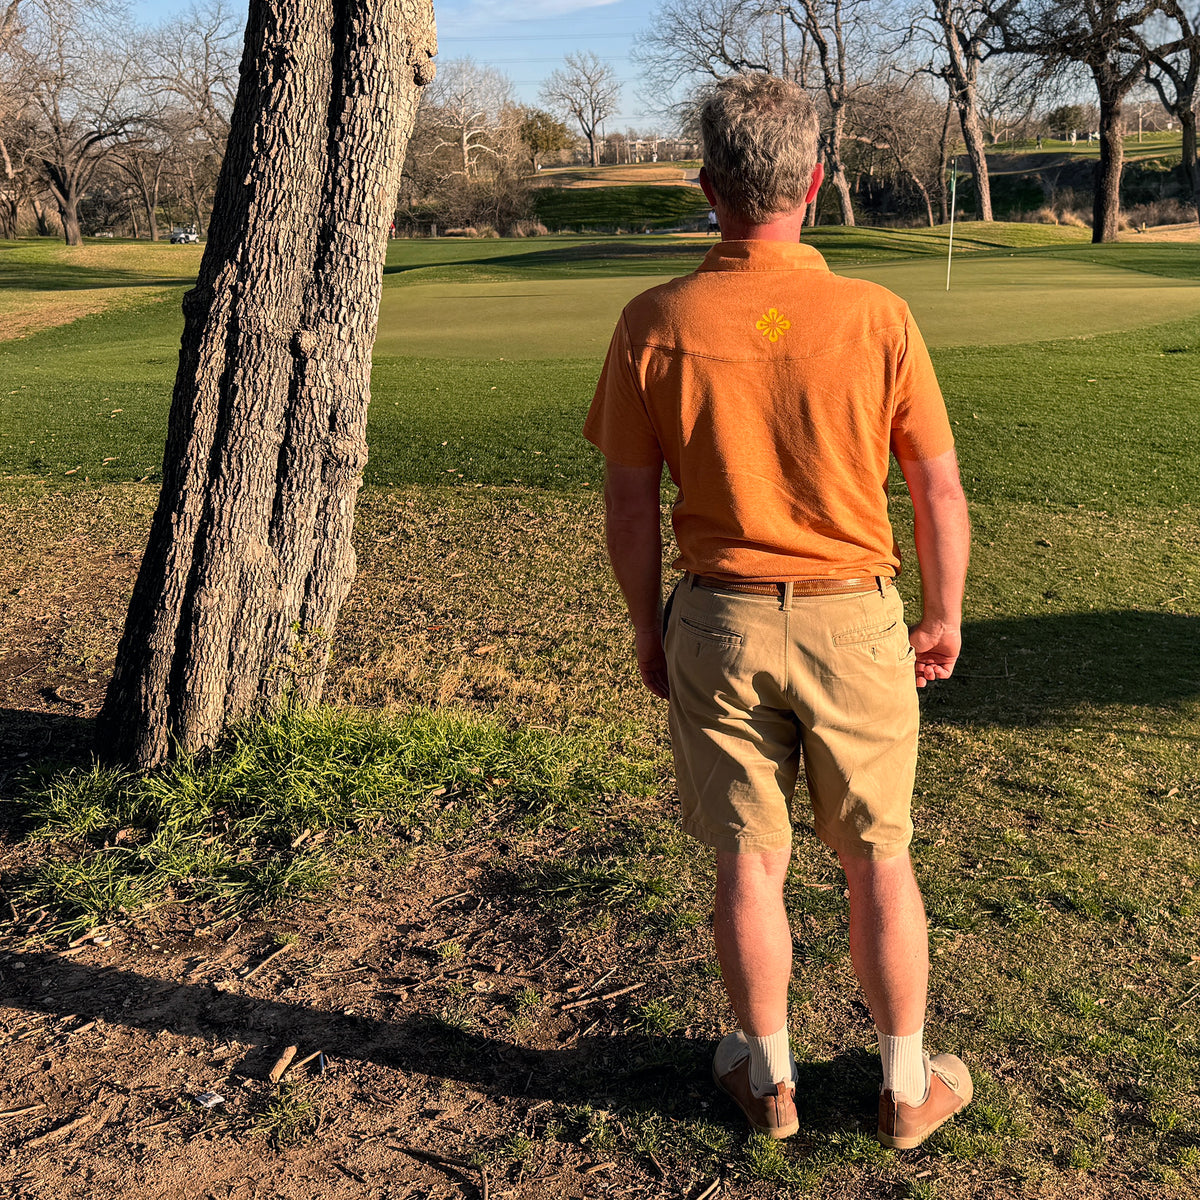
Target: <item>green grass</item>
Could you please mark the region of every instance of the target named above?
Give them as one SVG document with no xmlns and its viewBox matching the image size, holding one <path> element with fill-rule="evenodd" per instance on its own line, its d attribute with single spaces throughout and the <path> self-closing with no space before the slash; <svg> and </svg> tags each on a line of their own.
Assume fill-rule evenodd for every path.
<svg viewBox="0 0 1200 1200">
<path fill-rule="evenodd" d="M 629 230 L 670 227 L 706 215 L 710 205 L 700 189 L 694 186 L 646 185 L 570 188 L 541 188 L 534 193 L 534 205 L 537 218 L 552 229 L 573 228 L 578 230 L 619 227 Z"/>
<path fill-rule="evenodd" d="M 927 258 L 855 268 L 910 296 L 934 352 L 973 486 L 981 497 L 1001 491 L 1066 503 L 1187 495 L 1200 416 L 1191 402 L 1197 341 L 1193 321 L 1095 337 L 1079 335 L 1113 323 L 1145 325 L 1195 303 L 1200 289 L 1180 285 L 1200 262 L 1197 248 L 1126 245 L 1076 249 L 1061 242 L 1046 249 L 1014 248 L 1015 259 L 978 251 L 957 263 L 954 290 L 946 296 L 940 263 Z M 536 281 L 450 284 L 444 277 L 485 253 L 511 271 L 529 254 L 602 253 L 602 248 L 577 241 L 542 252 L 525 243 L 406 243 L 392 250 L 395 256 L 418 256 L 412 271 L 434 270 L 441 280 L 385 293 L 369 430 L 368 484 L 516 484 L 568 490 L 598 483 L 598 458 L 578 436 L 613 319 L 623 301 L 647 284 L 639 258 L 613 260 L 634 276 L 588 282 L 556 278 L 566 260 L 538 261 L 530 268 Z M 100 314 L 19 341 L 0 343 L 0 473 L 70 484 L 158 479 L 180 321 L 174 302 Z M 891 253 L 901 235 L 886 230 L 874 242 L 877 253 Z M 1033 340 L 1009 346 L 961 344 L 1015 337 L 1014 329 Z M 853 254 L 833 237 L 826 247 L 832 260 Z M 698 250 L 686 243 L 677 271 L 692 265 Z M 937 238 L 923 234 L 913 238 L 924 256 Z M 846 231 L 856 246 L 867 232 Z M 1069 340 L 1047 338 L 1057 327 Z M 487 357 L 457 358 L 465 349 Z"/>
<path fill-rule="evenodd" d="M 203 762 L 182 757 L 160 772 L 140 776 L 100 766 L 32 776 L 18 793 L 9 815 L 27 826 L 31 840 L 70 848 L 70 853 L 52 855 L 27 877 L 22 893 L 30 907 L 52 906 L 60 917 L 56 930 L 75 931 L 125 917 L 164 899 L 214 901 L 231 910 L 259 910 L 285 898 L 317 892 L 333 875 L 329 851 L 341 838 L 383 828 L 410 840 L 433 841 L 470 827 L 481 812 L 505 808 L 536 826 L 548 810 L 577 815 L 596 794 L 646 789 L 646 766 L 618 756 L 601 762 L 590 755 L 590 743 L 565 735 L 508 729 L 496 721 L 449 713 L 414 712 L 391 720 L 330 708 L 290 711 L 232 732 L 220 753 Z M 331 843 L 313 851 L 312 844 L 330 834 Z"/>
</svg>

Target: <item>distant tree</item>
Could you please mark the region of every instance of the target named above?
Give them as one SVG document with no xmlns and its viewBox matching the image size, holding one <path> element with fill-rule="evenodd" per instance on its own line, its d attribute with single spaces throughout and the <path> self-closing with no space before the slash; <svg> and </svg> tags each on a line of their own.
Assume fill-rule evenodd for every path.
<svg viewBox="0 0 1200 1200">
<path fill-rule="evenodd" d="M 1168 113 L 1180 122 L 1182 137 L 1182 166 L 1194 203 L 1200 211 L 1200 170 L 1197 163 L 1197 105 L 1200 80 L 1200 5 L 1193 0 L 1189 6 L 1179 0 L 1164 0 L 1161 17 L 1166 27 L 1161 40 L 1151 46 L 1147 78 Z"/>
<path fill-rule="evenodd" d="M 542 85 L 540 95 L 543 102 L 553 111 L 578 123 L 589 146 L 591 165 L 599 165 L 599 130 L 602 123 L 616 113 L 621 89 L 613 67 L 591 52 L 567 54 L 562 68 L 552 72 Z"/>
<path fill-rule="evenodd" d="M 1089 122 L 1089 115 L 1085 106 L 1078 104 L 1064 104 L 1056 107 L 1048 112 L 1045 117 L 1045 122 L 1052 136 L 1067 138 L 1072 131 L 1082 131 Z"/>
<path fill-rule="evenodd" d="M 535 108 L 526 108 L 522 110 L 519 128 L 519 135 L 535 171 L 539 169 L 545 155 L 569 148 L 574 140 L 565 125 L 548 112 Z"/>
<path fill-rule="evenodd" d="M 869 0 L 793 0 L 788 4 L 768 4 L 763 0 L 665 0 L 653 13 L 651 25 L 635 52 L 639 62 L 649 70 L 656 89 L 664 95 L 683 85 L 693 90 L 698 79 L 706 75 L 717 79 L 731 73 L 757 70 L 782 75 L 821 89 L 823 106 L 822 150 L 829 182 L 837 196 L 843 223 L 852 225 L 855 220 L 850 188 L 843 161 L 842 146 L 855 88 L 877 72 L 879 55 Z M 676 112 L 683 129 L 694 128 L 695 91 Z M 810 217 L 816 219 L 816 205 L 810 207 Z"/>
<path fill-rule="evenodd" d="M 1144 79 L 1152 58 L 1151 49 L 1143 35 L 1143 26 L 1160 8 L 1162 0 L 987 0 L 1006 51 L 1039 57 L 1048 72 L 1074 67 L 1086 69 L 1092 76 L 1099 104 L 1099 156 L 1094 185 L 1093 242 L 1116 241 L 1119 220 L 1120 186 L 1124 160 L 1122 105 L 1132 89 Z"/>
<path fill-rule="evenodd" d="M 250 0 L 243 67 L 208 237 L 196 285 L 184 298 L 184 324 L 159 499 L 104 706 L 97 721 L 97 749 L 106 757 L 150 768 L 177 751 L 190 754 L 212 747 L 230 721 L 321 696 L 334 626 L 356 570 L 350 534 L 366 456 L 366 415 L 387 232 L 406 140 L 436 47 L 432 8 L 425 0 Z"/>
<path fill-rule="evenodd" d="M 933 62 L 924 69 L 941 77 L 947 86 L 950 100 L 955 110 L 974 178 L 977 215 L 981 221 L 993 220 L 989 172 L 981 116 L 981 68 L 994 51 L 991 39 L 996 27 L 984 0 L 924 0 L 923 6 L 915 12 L 910 33 L 912 39 L 927 39 L 937 47 Z"/>
<path fill-rule="evenodd" d="M 21 40 L 24 31 L 19 12 L 19 0 L 8 0 L 0 10 L 0 237 L 11 238 L 16 237 L 19 204 L 26 185 L 24 151 L 28 138 L 28 124 L 25 117 L 29 104 L 30 82 L 28 76 L 29 62 L 21 51 Z"/>
<path fill-rule="evenodd" d="M 436 80 L 426 90 L 421 102 L 430 125 L 438 131 L 437 147 L 452 150 L 456 164 L 455 170 L 465 177 L 474 176 L 480 156 L 498 157 L 497 135 L 513 103 L 511 81 L 498 70 L 477 64 L 471 57 L 440 61 Z"/>
<path fill-rule="evenodd" d="M 869 78 L 872 61 L 868 48 L 872 41 L 869 30 L 869 0 L 799 0 L 797 5 L 786 9 L 787 14 L 813 47 L 826 105 L 826 118 L 822 138 L 826 175 L 837 194 L 843 225 L 854 226 L 855 218 L 842 150 L 853 95 L 857 85 Z M 815 220 L 815 204 L 810 213 Z"/>
<path fill-rule="evenodd" d="M 854 108 L 854 120 L 848 131 L 857 157 L 874 178 L 891 181 L 897 191 L 914 193 L 929 226 L 935 225 L 933 194 L 938 188 L 944 161 L 941 150 L 941 135 L 945 124 L 946 108 L 918 77 L 896 74 L 892 77 L 859 89 Z"/>
<path fill-rule="evenodd" d="M 203 132 L 207 141 L 222 150 L 229 133 L 229 123 L 238 83 L 238 65 L 241 52 L 241 32 L 234 6 L 226 0 L 200 0 L 154 31 L 146 48 L 147 57 L 146 82 L 160 91 L 173 109 Z"/>
<path fill-rule="evenodd" d="M 150 241 L 157 242 L 159 237 L 157 213 L 160 196 L 171 153 L 171 143 L 164 128 L 158 123 L 144 122 L 136 135 L 116 144 L 111 152 L 114 166 L 136 193 L 146 220 L 147 233 Z"/>
<path fill-rule="evenodd" d="M 58 208 L 66 244 L 79 245 L 82 239 L 78 207 L 87 187 L 117 140 L 137 121 L 137 66 L 132 45 L 117 36 L 126 15 L 120 5 L 110 0 L 23 0 L 21 10 L 27 22 L 20 47 L 30 88 L 30 108 L 36 115 L 30 158 Z"/>
<path fill-rule="evenodd" d="M 663 0 L 653 12 L 648 29 L 639 36 L 633 56 L 647 73 L 655 92 L 666 97 L 682 84 L 691 85 L 697 77 L 715 77 L 748 71 L 772 72 L 781 62 L 778 45 L 778 4 L 771 8 L 760 0 Z"/>
</svg>

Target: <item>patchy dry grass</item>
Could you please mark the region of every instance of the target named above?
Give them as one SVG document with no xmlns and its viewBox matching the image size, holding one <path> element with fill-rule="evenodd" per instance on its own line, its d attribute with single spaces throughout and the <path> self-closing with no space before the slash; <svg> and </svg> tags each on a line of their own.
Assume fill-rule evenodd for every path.
<svg viewBox="0 0 1200 1200">
<path fill-rule="evenodd" d="M 431 831 L 415 842 L 404 819 L 381 808 L 382 825 L 327 851 L 339 872 L 380 854 L 398 871 L 461 852 L 484 866 L 466 892 L 553 952 L 553 934 L 610 948 L 595 991 L 642 985 L 619 1000 L 563 1011 L 573 985 L 550 968 L 506 991 L 475 990 L 468 973 L 483 926 L 427 919 L 428 964 L 409 974 L 440 977 L 399 1008 L 424 1017 L 439 1060 L 428 1076 L 468 1080 L 437 1103 L 455 1110 L 472 1101 L 471 1064 L 491 1042 L 589 1047 L 603 1034 L 647 1065 L 617 1079 L 598 1057 L 573 1101 L 568 1083 L 515 1134 L 499 1124 L 444 1149 L 515 1181 L 574 1152 L 614 1162 L 626 1185 L 653 1193 L 660 1167 L 683 1187 L 723 1173 L 731 1194 L 911 1195 L 1184 1196 L 1196 1186 L 1200 1122 L 1200 964 L 1195 942 L 1200 733 L 1196 511 L 1188 506 L 1136 514 L 1008 503 L 979 506 L 967 654 L 955 679 L 926 697 L 915 854 L 929 909 L 935 957 L 930 1042 L 963 1054 L 976 1070 L 979 1101 L 918 1155 L 885 1152 L 869 1136 L 877 1059 L 850 967 L 841 874 L 808 832 L 801 799 L 795 864 L 787 892 L 796 952 L 792 1034 L 802 1071 L 802 1136 L 780 1148 L 749 1140 L 703 1084 L 704 1049 L 728 1020 L 708 944 L 710 862 L 674 830 L 662 708 L 636 687 L 623 615 L 602 561 L 597 497 L 514 489 L 409 489 L 364 492 L 358 531 L 360 577 L 339 629 L 329 691 L 338 700 L 392 713 L 464 711 L 493 730 L 534 730 L 530 770 L 561 742 L 605 770 L 638 761 L 657 783 L 658 800 L 639 800 L 627 783 L 601 808 L 554 794 L 533 808 L 510 805 L 503 787 L 465 796 L 457 818 L 436 803 L 423 816 Z M 24 518 L 9 506 L 8 575 L 38 590 L 60 569 L 53 547 L 77 536 L 101 555 L 137 541 L 132 523 L 146 520 L 146 493 L 131 487 L 100 491 L 84 514 L 53 492 L 27 496 Z M 324 755 L 328 794 L 352 804 L 355 777 L 380 769 L 378 751 Z M 106 592 L 111 624 L 90 634 L 99 655 L 112 653 L 127 573 Z M 78 830 L 55 840 L 57 869 L 79 855 Z M 280 791 L 250 787 L 266 816 Z M 450 758 L 421 783 L 436 792 L 438 769 L 453 784 Z M 664 1107 L 661 1080 L 676 1079 L 677 1099 Z M 387 987 L 363 993 L 385 1014 Z"/>
</svg>

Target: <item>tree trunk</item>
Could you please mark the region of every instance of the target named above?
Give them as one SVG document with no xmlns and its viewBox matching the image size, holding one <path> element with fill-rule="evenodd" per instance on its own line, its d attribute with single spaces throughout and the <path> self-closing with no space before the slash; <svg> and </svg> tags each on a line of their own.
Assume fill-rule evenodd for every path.
<svg viewBox="0 0 1200 1200">
<path fill-rule="evenodd" d="M 436 44 L 430 0 L 251 0 L 240 86 L 197 285 L 184 299 L 185 324 L 169 423 L 161 492 L 96 736 L 102 754 L 146 767 L 162 762 L 176 747 L 190 753 L 213 745 L 227 722 L 271 708 L 286 698 L 315 702 L 322 690 L 332 629 L 356 569 L 350 533 L 364 463 L 371 349 L 376 327 L 388 225 L 421 84 L 430 82 Z"/>
<path fill-rule="evenodd" d="M 150 242 L 157 242 L 158 236 L 156 213 L 158 190 L 158 172 L 156 172 L 156 180 L 153 189 L 145 178 L 139 165 L 136 170 L 127 172 L 133 175 L 142 199 L 142 206 L 146 214 Z"/>
<path fill-rule="evenodd" d="M 32 207 L 34 212 L 36 224 L 39 236 L 45 237 L 53 235 L 53 231 L 50 225 L 45 206 L 36 196 L 32 201 Z"/>
<path fill-rule="evenodd" d="M 845 122 L 845 107 L 840 105 L 833 112 L 832 124 L 827 144 L 827 157 L 831 181 L 838 195 L 843 225 L 852 227 L 856 225 L 850 190 L 840 154 Z"/>
<path fill-rule="evenodd" d="M 0 238 L 15 239 L 17 235 L 19 192 L 16 179 L 16 174 L 5 142 L 0 137 L 0 161 L 3 167 L 4 190 L 0 195 Z"/>
<path fill-rule="evenodd" d="M 1121 106 L 1122 97 L 1117 90 L 1100 87 L 1100 153 L 1095 175 L 1092 243 L 1113 242 L 1117 240 L 1120 208 L 1120 186 L 1123 168 L 1123 148 Z"/>
<path fill-rule="evenodd" d="M 1200 170 L 1197 163 L 1197 114 L 1190 106 L 1179 112 L 1182 135 L 1182 165 L 1184 175 L 1191 193 L 1192 203 L 1200 209 Z"/>
<path fill-rule="evenodd" d="M 954 107 L 952 99 L 948 99 L 945 111 L 940 142 L 938 184 L 938 197 L 941 224 L 947 224 L 949 220 L 949 192 L 946 180 L 946 173 L 949 156 L 950 139 L 949 134 Z"/>
<path fill-rule="evenodd" d="M 82 234 L 78 214 L 78 198 L 72 195 L 70 198 L 59 201 L 59 213 L 62 224 L 65 243 L 70 246 L 82 246 Z"/>
<path fill-rule="evenodd" d="M 189 166 L 189 197 L 192 209 L 192 219 L 194 228 L 199 235 L 204 236 L 204 227 L 201 202 L 196 183 L 194 169 Z"/>
<path fill-rule="evenodd" d="M 928 224 L 930 228 L 934 228 L 936 223 L 934 216 L 934 212 L 930 196 L 928 190 L 924 184 L 916 174 L 910 170 L 907 172 L 914 185 L 918 191 L 925 206 Z"/>
<path fill-rule="evenodd" d="M 975 184 L 977 217 L 982 221 L 990 222 L 994 219 L 990 193 L 990 181 L 985 149 L 985 143 L 976 108 L 976 95 L 974 85 L 970 84 L 957 92 L 960 121 L 968 156 L 971 162 Z"/>
<path fill-rule="evenodd" d="M 136 213 L 136 208 L 130 201 L 129 209 L 132 231 L 134 240 L 138 240 L 140 231 L 138 225 Z"/>
<path fill-rule="evenodd" d="M 590 151 L 590 161 L 592 168 L 600 165 L 598 149 L 598 144 L 594 133 L 587 133 Z"/>
<path fill-rule="evenodd" d="M 82 236 L 78 213 L 79 196 L 74 187 L 67 181 L 60 186 L 52 184 L 51 191 L 58 209 L 65 243 L 70 246 L 82 246 Z"/>
</svg>

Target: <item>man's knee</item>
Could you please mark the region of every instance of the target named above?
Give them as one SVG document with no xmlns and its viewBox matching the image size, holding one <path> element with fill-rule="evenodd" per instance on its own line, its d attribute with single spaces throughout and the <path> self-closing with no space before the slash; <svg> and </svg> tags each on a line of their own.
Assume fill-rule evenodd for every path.
<svg viewBox="0 0 1200 1200">
<path fill-rule="evenodd" d="M 905 851 L 897 855 L 882 859 L 859 857 L 848 854 L 839 854 L 839 859 L 846 877 L 848 889 L 852 898 L 858 895 L 872 895 L 881 896 L 916 887 L 910 855 Z"/>
<path fill-rule="evenodd" d="M 718 896 L 726 896 L 745 894 L 764 894 L 781 893 L 791 857 L 791 849 L 738 853 L 718 851 L 716 856 Z"/>
</svg>

